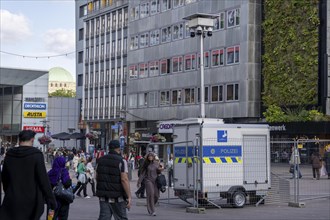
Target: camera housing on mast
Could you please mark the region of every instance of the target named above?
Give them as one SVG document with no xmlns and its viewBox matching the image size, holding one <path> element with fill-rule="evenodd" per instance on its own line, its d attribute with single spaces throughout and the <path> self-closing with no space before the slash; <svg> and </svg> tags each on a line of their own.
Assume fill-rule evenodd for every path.
<svg viewBox="0 0 330 220">
<path fill-rule="evenodd" d="M 197 13 L 183 18 L 184 20 L 188 20 L 188 25 L 191 37 L 195 37 L 197 33 L 199 36 L 205 33 L 208 35 L 206 36 L 212 36 L 214 24 L 214 19 L 220 16 L 218 15 L 209 14 L 201 13 Z"/>
</svg>

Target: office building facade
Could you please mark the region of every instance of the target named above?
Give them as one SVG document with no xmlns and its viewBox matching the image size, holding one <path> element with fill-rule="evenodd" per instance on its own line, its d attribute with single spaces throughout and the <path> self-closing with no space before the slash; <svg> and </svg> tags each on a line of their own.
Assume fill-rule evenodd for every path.
<svg viewBox="0 0 330 220">
<path fill-rule="evenodd" d="M 233 121 L 246 121 L 258 119 L 261 115 L 260 109 L 261 85 L 261 32 L 262 10 L 260 1 L 233 1 L 229 0 L 219 1 L 175 0 L 143 0 L 139 1 L 130 1 L 129 8 L 129 45 L 127 94 L 128 112 L 126 118 L 130 126 L 130 133 L 137 131 L 144 133 L 153 133 L 157 131 L 155 122 L 167 120 L 179 120 L 184 118 L 200 116 L 200 43 L 199 36 L 190 37 L 190 32 L 185 17 L 198 13 L 212 14 L 218 16 L 214 20 L 213 33 L 211 37 L 205 36 L 203 53 L 205 70 L 205 111 L 206 117 L 229 119 Z"/>
<path fill-rule="evenodd" d="M 128 14 L 128 0 L 122 0 L 118 1 L 112 0 L 97 0 L 93 1 L 76 1 L 76 44 L 77 52 L 77 95 L 81 109 L 81 114 L 80 129 L 85 129 L 86 133 L 92 130 L 101 132 L 101 138 L 94 143 L 103 147 L 108 140 L 112 138 L 117 138 L 125 134 L 126 129 L 122 122 L 122 112 L 125 112 L 126 106 L 127 56 Z"/>
</svg>

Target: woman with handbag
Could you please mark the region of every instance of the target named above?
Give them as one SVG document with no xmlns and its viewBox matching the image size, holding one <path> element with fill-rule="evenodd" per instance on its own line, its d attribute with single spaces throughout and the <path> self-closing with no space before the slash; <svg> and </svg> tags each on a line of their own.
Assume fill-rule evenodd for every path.
<svg viewBox="0 0 330 220">
<path fill-rule="evenodd" d="M 87 194 L 87 181 L 86 172 L 86 168 L 85 163 L 86 165 L 86 159 L 83 157 L 82 157 L 80 162 L 78 165 L 77 171 L 78 175 L 78 182 L 73 191 L 75 193 L 77 192 L 76 196 L 81 197 L 81 191 L 83 191 L 84 197 L 84 198 L 88 199 L 90 198 Z"/>
<path fill-rule="evenodd" d="M 92 164 L 92 159 L 94 158 L 90 157 L 87 160 L 86 170 L 87 182 L 86 184 L 89 183 L 91 184 L 91 189 L 94 197 L 95 195 L 96 197 L 95 188 L 95 183 L 94 172 L 94 168 Z"/>
<path fill-rule="evenodd" d="M 59 156 L 54 159 L 52 166 L 52 169 L 48 172 L 48 176 L 52 187 L 53 188 L 61 181 L 65 189 L 72 187 L 72 181 L 69 174 L 68 170 L 65 168 L 66 160 L 63 156 Z M 67 201 L 61 198 L 56 197 L 57 203 L 57 207 L 54 214 L 53 220 L 57 220 L 58 219 L 63 220 L 67 220 L 69 214 L 70 202 Z"/>
<path fill-rule="evenodd" d="M 147 200 L 147 208 L 149 215 L 156 216 L 155 208 L 155 204 L 158 202 L 159 196 L 159 190 L 157 186 L 156 180 L 159 172 L 161 172 L 164 168 L 155 160 L 157 155 L 152 152 L 149 152 L 146 157 L 146 159 L 142 167 L 141 172 L 141 173 L 138 180 L 137 187 L 139 188 L 143 180 L 145 181 L 146 192 Z"/>
</svg>

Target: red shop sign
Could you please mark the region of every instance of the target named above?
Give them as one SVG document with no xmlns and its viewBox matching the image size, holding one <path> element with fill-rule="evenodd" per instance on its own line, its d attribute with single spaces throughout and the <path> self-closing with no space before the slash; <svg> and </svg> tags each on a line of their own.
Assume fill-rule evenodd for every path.
<svg viewBox="0 0 330 220">
<path fill-rule="evenodd" d="M 45 129 L 43 126 L 23 126 L 23 130 L 32 130 L 37 133 L 44 133 Z"/>
</svg>

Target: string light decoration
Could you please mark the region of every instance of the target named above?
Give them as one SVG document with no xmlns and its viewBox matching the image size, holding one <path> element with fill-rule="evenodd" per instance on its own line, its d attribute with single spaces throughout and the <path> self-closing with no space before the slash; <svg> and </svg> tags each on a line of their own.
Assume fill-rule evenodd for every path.
<svg viewBox="0 0 330 220">
<path fill-rule="evenodd" d="M 0 49 L 0 53 L 6 54 L 8 55 L 20 57 L 25 58 L 43 59 L 48 59 L 58 57 L 68 56 L 69 55 L 74 54 L 77 52 L 75 51 L 74 51 L 66 53 L 54 55 L 42 56 L 37 56 L 25 55 L 13 53 L 5 51 L 1 51 Z"/>
</svg>

